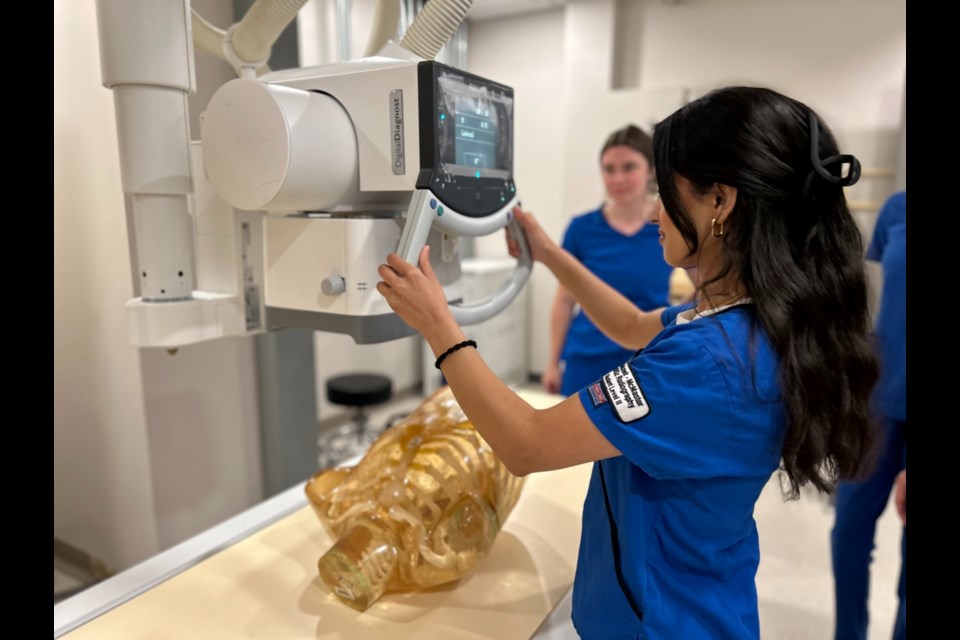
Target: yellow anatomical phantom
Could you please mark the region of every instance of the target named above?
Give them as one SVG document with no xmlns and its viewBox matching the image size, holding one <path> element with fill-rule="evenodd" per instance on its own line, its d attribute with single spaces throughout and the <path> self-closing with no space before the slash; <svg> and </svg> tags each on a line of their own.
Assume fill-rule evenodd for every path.
<svg viewBox="0 0 960 640">
<path fill-rule="evenodd" d="M 306 493 L 321 522 L 337 542 L 318 562 L 321 578 L 344 603 L 363 612 L 386 591 L 410 591 L 437 586 L 463 577 L 489 552 L 498 531 L 518 500 L 523 482 L 508 471 L 464 415 L 448 386 L 442 388 L 425 400 L 409 417 L 382 433 L 356 467 L 331 469 L 319 473 L 307 483 Z"/>
</svg>

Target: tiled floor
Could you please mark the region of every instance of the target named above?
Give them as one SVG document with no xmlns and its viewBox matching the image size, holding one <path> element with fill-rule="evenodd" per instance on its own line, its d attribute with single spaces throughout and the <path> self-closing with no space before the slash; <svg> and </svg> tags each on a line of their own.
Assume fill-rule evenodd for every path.
<svg viewBox="0 0 960 640">
<path fill-rule="evenodd" d="M 762 493 L 755 512 L 761 543 L 761 560 L 757 578 L 761 620 L 762 637 L 780 640 L 818 640 L 832 638 L 834 601 L 829 538 L 833 520 L 833 509 L 822 498 L 805 492 L 798 501 L 783 502 L 775 476 Z M 890 504 L 878 523 L 873 563 L 869 609 L 871 622 L 869 633 L 870 640 L 890 639 L 897 606 L 896 586 L 899 578 L 901 527 L 895 508 Z"/>
</svg>

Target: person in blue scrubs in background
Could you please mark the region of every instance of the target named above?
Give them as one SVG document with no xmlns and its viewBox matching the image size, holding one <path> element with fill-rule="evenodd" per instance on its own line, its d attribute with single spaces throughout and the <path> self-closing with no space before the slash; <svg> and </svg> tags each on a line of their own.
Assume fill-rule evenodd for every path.
<svg viewBox="0 0 960 640">
<path fill-rule="evenodd" d="M 607 200 L 601 207 L 573 218 L 565 231 L 562 247 L 602 280 L 624 295 L 640 309 L 655 309 L 666 305 L 672 268 L 664 261 L 657 226 L 649 223 L 658 204 L 650 189 L 654 183 L 653 143 L 650 136 L 635 125 L 629 125 L 608 136 L 601 150 L 600 163 Z M 549 359 L 541 381 L 546 392 L 571 395 L 628 359 L 634 353 L 605 336 L 583 312 L 575 313 L 576 300 L 562 286 L 558 286 L 551 312 L 551 338 Z"/>
<path fill-rule="evenodd" d="M 594 462 L 584 510 L 572 605 L 572 623 L 582 638 L 749 639 L 760 636 L 756 580 L 760 548 L 753 512 L 762 488 L 779 467 L 786 497 L 794 497 L 807 482 L 824 491 L 863 472 L 875 432 L 867 408 L 878 370 L 870 339 L 862 240 L 842 192 L 859 177 L 859 162 L 840 154 L 832 134 L 809 106 L 762 88 L 734 87 L 713 91 L 677 111 L 656 126 L 653 142 L 662 207 L 655 213 L 665 260 L 673 267 L 698 268 L 699 286 L 694 303 L 666 309 L 641 310 L 552 241 L 527 211 L 514 210 L 534 259 L 548 267 L 603 332 L 624 347 L 643 351 L 551 408 L 536 410 L 496 377 L 454 320 L 425 248 L 416 266 L 391 253 L 380 267 L 377 288 L 395 312 L 425 337 L 465 414 L 512 473 L 519 475 Z M 518 255 L 518 239 L 507 236 L 510 255 Z"/>
<path fill-rule="evenodd" d="M 840 483 L 836 496 L 836 517 L 831 539 L 836 605 L 835 638 L 839 640 L 863 640 L 867 638 L 870 571 L 877 521 L 887 506 L 898 476 L 906 467 L 906 244 L 905 191 L 890 197 L 881 209 L 866 259 L 882 263 L 883 283 L 875 331 L 881 373 L 872 404 L 877 419 L 883 426 L 875 469 L 869 478 L 861 481 Z M 901 546 L 901 569 L 898 587 L 899 604 L 893 636 L 897 640 L 906 639 L 906 532 L 904 524 Z"/>
</svg>

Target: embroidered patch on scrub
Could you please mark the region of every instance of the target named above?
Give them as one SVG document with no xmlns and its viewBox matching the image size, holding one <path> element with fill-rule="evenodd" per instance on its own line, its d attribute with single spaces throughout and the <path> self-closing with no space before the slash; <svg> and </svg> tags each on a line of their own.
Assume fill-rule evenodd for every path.
<svg viewBox="0 0 960 640">
<path fill-rule="evenodd" d="M 603 393 L 600 383 L 598 382 L 589 385 L 588 390 L 594 407 L 598 407 L 599 405 L 607 403 L 607 400 Z"/>
<path fill-rule="evenodd" d="M 631 368 L 628 364 L 624 364 L 604 376 L 602 382 L 606 394 L 610 401 L 611 407 L 621 422 L 627 423 L 635 421 L 646 416 L 650 411 L 650 407 Z"/>
</svg>

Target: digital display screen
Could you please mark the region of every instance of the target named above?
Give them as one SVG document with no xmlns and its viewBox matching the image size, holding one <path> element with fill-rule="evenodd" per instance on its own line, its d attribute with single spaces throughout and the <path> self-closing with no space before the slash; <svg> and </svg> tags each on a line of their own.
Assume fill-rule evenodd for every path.
<svg viewBox="0 0 960 640">
<path fill-rule="evenodd" d="M 513 100 L 512 94 L 502 90 L 492 83 L 484 84 L 453 72 L 442 72 L 437 79 L 439 92 L 437 105 L 438 149 L 442 171 L 448 174 L 476 178 L 510 179 L 512 173 L 512 122 Z"/>
<path fill-rule="evenodd" d="M 422 61 L 418 67 L 420 109 L 421 167 L 417 179 L 417 188 L 429 188 L 445 206 L 461 215 L 478 218 L 501 212 L 515 197 L 516 189 L 513 179 L 513 146 L 514 96 L 512 88 L 433 61 Z"/>
<path fill-rule="evenodd" d="M 481 169 L 496 168 L 505 168 L 497 166 L 497 137 L 498 127 L 496 110 L 490 101 L 479 98 L 460 97 L 455 98 L 455 164 Z"/>
</svg>

